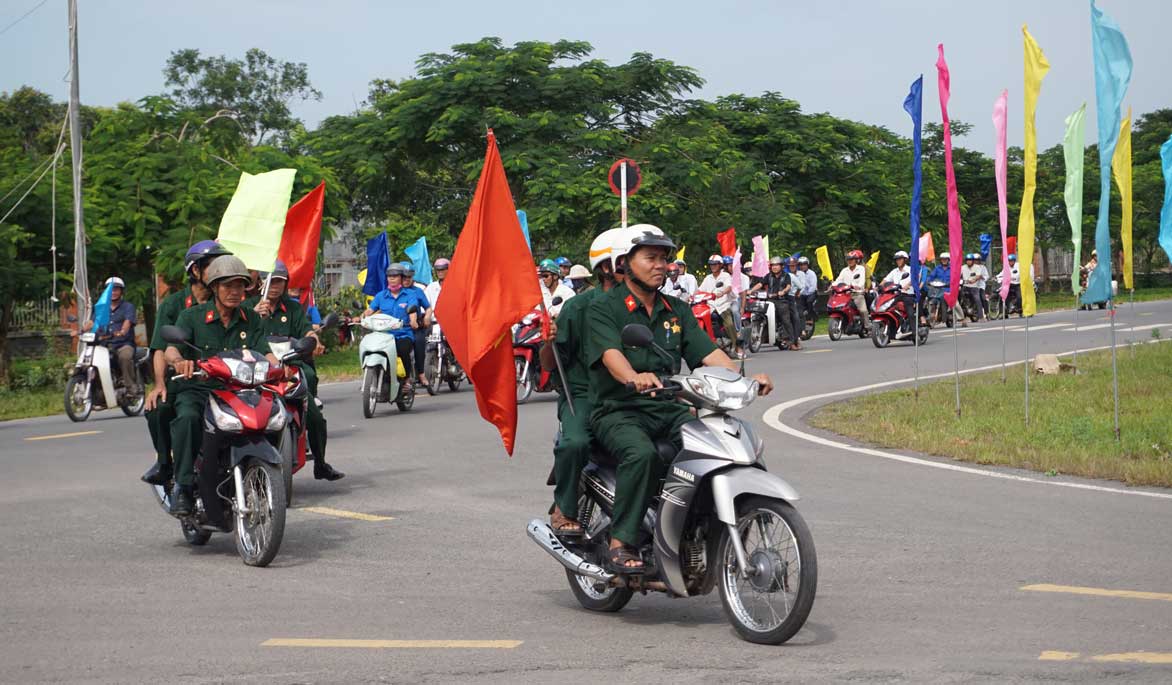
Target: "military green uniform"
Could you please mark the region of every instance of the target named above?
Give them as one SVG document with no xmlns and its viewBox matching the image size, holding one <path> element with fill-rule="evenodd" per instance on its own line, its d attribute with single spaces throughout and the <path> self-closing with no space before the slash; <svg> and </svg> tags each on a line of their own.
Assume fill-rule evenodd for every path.
<svg viewBox="0 0 1172 685">
<path fill-rule="evenodd" d="M 589 306 L 602 292 L 595 288 L 573 297 L 564 303 L 557 317 L 557 333 L 555 342 L 565 373 L 565 379 L 559 392 L 558 413 L 561 429 L 559 440 L 554 449 L 555 501 L 561 512 L 569 518 L 577 517 L 578 485 L 581 470 L 588 464 L 593 436 L 590 427 L 590 416 L 593 406 L 589 399 L 590 378 L 586 355 L 587 317 Z M 574 414 L 569 409 L 572 397 Z"/>
<path fill-rule="evenodd" d="M 269 352 L 261 317 L 240 307 L 235 310 L 227 327 L 223 326 L 214 298 L 205 303 L 181 311 L 175 325 L 188 333 L 190 343 L 200 350 L 204 359 L 226 350 L 247 349 L 263 356 Z M 175 416 L 171 423 L 171 442 L 175 468 L 175 482 L 182 486 L 194 485 L 194 460 L 202 442 L 201 423 L 209 392 L 214 387 L 213 383 L 188 380 L 177 382 L 177 391 L 174 398 Z M 196 360 L 201 356 L 187 345 L 175 346 L 185 359 Z"/>
<path fill-rule="evenodd" d="M 298 361 L 293 363 L 300 371 L 309 391 L 309 395 L 305 401 L 305 423 L 308 445 L 318 463 L 324 465 L 327 434 L 327 425 L 321 410 L 314 401 L 317 391 L 318 380 L 316 370 L 311 364 L 304 361 Z M 283 296 L 269 316 L 262 320 L 266 336 L 282 336 L 294 338 L 303 338 L 313 329 L 301 304 L 288 296 Z M 244 301 L 241 306 L 251 314 L 261 299 L 258 295 Z"/>
<path fill-rule="evenodd" d="M 602 362 L 603 353 L 612 349 L 621 351 L 635 371 L 668 375 L 675 372 L 673 366 L 651 349 L 625 348 L 621 342 L 621 331 L 626 324 L 639 323 L 649 327 L 657 344 L 665 350 L 677 366 L 682 358 L 692 369 L 717 348 L 699 326 L 687 304 L 676 298 L 657 293 L 651 316 L 624 284 L 596 298 L 589 308 L 587 358 L 591 372 L 592 429 L 598 440 L 619 462 L 612 530 L 612 536 L 626 543 L 636 543 L 644 510 L 654 495 L 667 466 L 658 457 L 654 445 L 655 439 L 670 439 L 680 448 L 680 427 L 692 418 L 688 408 L 681 404 L 639 394 L 615 380 Z"/>
<path fill-rule="evenodd" d="M 175 415 L 174 398 L 179 386 L 168 378 L 165 383 L 167 398 L 157 402 L 155 408 L 144 413 L 153 444 L 156 450 L 157 460 L 160 469 L 167 470 L 171 468 L 171 450 L 170 425 Z M 154 329 L 150 345 L 152 356 L 156 351 L 165 352 L 167 345 L 161 334 L 162 327 L 175 324 L 180 313 L 191 306 L 198 304 L 190 286 L 171 294 L 164 299 L 157 309 Z"/>
</svg>

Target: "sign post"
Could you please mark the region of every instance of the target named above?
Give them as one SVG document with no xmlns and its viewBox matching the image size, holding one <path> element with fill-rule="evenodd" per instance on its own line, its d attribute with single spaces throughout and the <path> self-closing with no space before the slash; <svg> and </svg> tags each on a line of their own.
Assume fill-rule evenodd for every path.
<svg viewBox="0 0 1172 685">
<path fill-rule="evenodd" d="M 621 198 L 621 228 L 626 228 L 628 224 L 628 196 L 634 194 L 640 186 L 642 178 L 640 169 L 634 161 L 626 158 L 622 158 L 615 162 L 611 167 L 608 174 L 608 180 L 611 190 Z"/>
</svg>

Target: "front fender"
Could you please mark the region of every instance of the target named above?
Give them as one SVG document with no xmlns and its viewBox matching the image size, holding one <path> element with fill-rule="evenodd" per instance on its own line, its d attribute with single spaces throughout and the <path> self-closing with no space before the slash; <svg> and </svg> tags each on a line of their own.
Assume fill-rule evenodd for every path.
<svg viewBox="0 0 1172 685">
<path fill-rule="evenodd" d="M 736 525 L 736 509 L 735 505 L 737 498 L 743 495 L 758 495 L 790 502 L 797 501 L 800 497 L 796 490 L 783 479 L 764 470 L 752 467 L 736 467 L 721 472 L 711 477 L 712 491 L 717 516 L 723 523 Z"/>
<path fill-rule="evenodd" d="M 365 354 L 362 359 L 362 367 L 379 367 L 388 368 L 389 365 L 387 356 L 382 351 L 373 351 Z"/>
<path fill-rule="evenodd" d="M 279 468 L 283 465 L 283 460 L 277 449 L 264 438 L 257 436 L 250 436 L 240 443 L 232 445 L 230 449 L 230 464 L 232 469 L 247 459 L 253 458 L 258 459 Z"/>
</svg>

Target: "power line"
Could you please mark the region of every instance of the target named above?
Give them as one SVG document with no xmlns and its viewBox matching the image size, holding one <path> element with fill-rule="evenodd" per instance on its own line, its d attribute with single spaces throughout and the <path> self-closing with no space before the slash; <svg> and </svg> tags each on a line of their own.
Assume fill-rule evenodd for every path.
<svg viewBox="0 0 1172 685">
<path fill-rule="evenodd" d="M 0 35 L 2 35 L 39 9 L 49 1 L 47 0 L 42 0 L 42 1 L 15 20 L 0 30 Z"/>
</svg>

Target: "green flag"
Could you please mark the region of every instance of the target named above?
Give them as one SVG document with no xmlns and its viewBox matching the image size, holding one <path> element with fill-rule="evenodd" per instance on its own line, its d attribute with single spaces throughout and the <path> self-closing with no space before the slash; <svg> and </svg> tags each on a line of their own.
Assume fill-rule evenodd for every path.
<svg viewBox="0 0 1172 685">
<path fill-rule="evenodd" d="M 260 271 L 272 271 L 280 245 L 296 171 L 292 169 L 279 169 L 257 175 L 242 173 L 238 186 L 222 219 L 217 240 L 242 260 L 248 268 Z"/>
<path fill-rule="evenodd" d="M 1086 108 L 1085 102 L 1080 108 L 1065 119 L 1066 127 L 1063 142 L 1065 166 L 1065 183 L 1064 196 L 1068 219 L 1072 229 L 1073 259 L 1071 278 L 1072 294 L 1077 295 L 1081 292 L 1080 278 L 1082 230 L 1084 161 L 1084 120 Z"/>
</svg>

